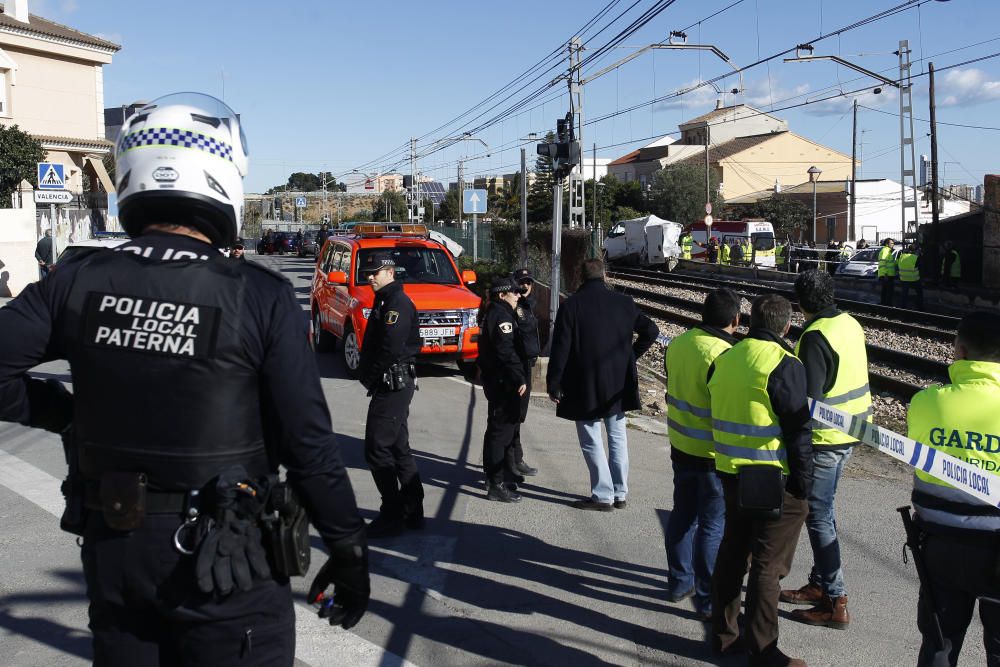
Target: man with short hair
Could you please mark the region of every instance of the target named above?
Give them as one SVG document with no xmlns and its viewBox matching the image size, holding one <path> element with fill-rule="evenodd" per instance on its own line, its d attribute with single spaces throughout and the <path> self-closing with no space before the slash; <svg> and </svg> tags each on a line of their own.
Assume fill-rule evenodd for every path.
<svg viewBox="0 0 1000 667">
<path fill-rule="evenodd" d="M 893 253 L 894 243 L 894 239 L 887 237 L 883 242 L 878 254 L 878 266 L 877 273 L 881 288 L 880 304 L 892 307 L 894 298 L 894 287 L 897 270 L 896 260 Z"/>
<path fill-rule="evenodd" d="M 53 246 L 51 233 L 51 229 L 46 229 L 42 238 L 37 242 L 34 256 L 39 266 L 39 278 L 43 278 L 47 275 L 53 264 Z"/>
<path fill-rule="evenodd" d="M 538 321 L 534 313 L 535 298 L 533 294 L 534 277 L 528 268 L 521 268 L 513 271 L 512 276 L 518 287 L 519 294 L 515 308 L 519 333 L 523 350 L 528 362 L 528 368 L 526 374 L 527 389 L 522 399 L 525 418 L 529 407 L 532 388 L 532 373 L 530 369 L 534 367 L 540 354 L 540 345 Z M 511 450 L 513 459 L 510 463 L 513 473 L 523 476 L 534 476 L 539 471 L 525 462 L 520 433 L 523 419 L 517 423 L 513 446 Z"/>
<path fill-rule="evenodd" d="M 921 582 L 917 623 L 923 638 L 917 663 L 920 667 L 955 666 L 978 598 L 988 666 L 1000 665 L 1000 509 L 978 500 L 939 478 L 943 475 L 939 458 L 929 470 L 916 467 L 912 497 L 917 527 L 924 533 L 920 548 L 930 582 Z M 907 414 L 908 436 L 935 451 L 962 459 L 981 474 L 980 487 L 1000 485 L 1000 340 L 1000 314 L 980 311 L 965 315 L 960 322 L 954 348 L 954 361 L 948 369 L 952 384 L 931 386 L 914 395 Z M 936 644 L 935 615 L 943 637 L 943 647 Z"/>
<path fill-rule="evenodd" d="M 632 298 L 611 289 L 605 282 L 604 263 L 597 258 L 583 261 L 581 269 L 582 285 L 561 305 L 556 320 L 547 375 L 547 390 L 551 400 L 557 404 L 557 416 L 574 421 L 591 480 L 591 495 L 573 504 L 577 509 L 607 511 L 626 508 L 628 465 L 625 412 L 640 408 L 636 361 L 655 341 L 659 331 L 655 323 L 636 306 Z M 602 422 L 607 432 L 609 456 L 605 455 L 601 434 Z M 633 334 L 639 335 L 633 343 Z"/>
<path fill-rule="evenodd" d="M 813 467 L 810 417 L 806 400 L 806 373 L 783 337 L 790 327 L 791 304 L 779 295 L 766 295 L 754 299 L 748 336 L 716 359 L 710 371 L 709 386 L 716 469 L 722 481 L 727 516 L 712 581 L 712 648 L 722 656 L 747 650 L 751 667 L 791 666 L 805 667 L 805 661 L 788 657 L 777 648 L 779 579 L 789 574 L 800 530 L 807 514 Z M 739 622 L 742 586 L 749 565 L 747 600 L 742 641 Z"/>
<path fill-rule="evenodd" d="M 708 388 L 708 370 L 717 357 L 736 343 L 734 333 L 739 324 L 741 298 L 727 287 L 708 293 L 702 309 L 702 324 L 671 340 L 665 354 L 665 368 L 667 379 L 667 417 L 673 474 L 673 503 L 665 533 L 665 543 L 668 566 L 668 601 L 677 602 L 693 595 L 696 611 L 702 620 L 711 620 L 711 578 L 721 537 L 725 514 L 721 483 L 715 471 L 710 399 Z"/>
<path fill-rule="evenodd" d="M 807 396 L 870 422 L 872 401 L 868 381 L 868 366 L 864 330 L 851 315 L 839 311 L 834 304 L 834 279 L 826 272 L 811 270 L 799 275 L 795 283 L 795 291 L 806 323 L 794 351 L 806 369 Z M 813 423 L 812 433 L 813 486 L 808 498 L 809 512 L 806 524 L 814 561 L 808 584 L 796 590 L 782 590 L 780 601 L 814 606 L 810 609 L 792 611 L 792 618 L 802 623 L 845 629 L 850 621 L 835 514 L 836 490 L 857 439 L 836 429 Z"/>
<path fill-rule="evenodd" d="M 899 256 L 897 260 L 898 276 L 901 287 L 901 308 L 908 308 L 909 294 L 912 288 L 916 295 L 916 306 L 918 310 L 923 310 L 923 293 L 919 265 L 920 257 L 917 243 L 911 243 Z"/>
<path fill-rule="evenodd" d="M 402 283 L 395 280 L 395 262 L 389 250 L 374 250 L 363 259 L 361 271 L 375 292 L 375 299 L 368 318 L 362 345 L 359 367 L 359 379 L 371 397 L 366 420 L 365 439 L 365 457 L 382 500 L 379 514 L 367 527 L 368 538 L 392 537 L 402 533 L 404 528 L 418 530 L 424 527 L 423 497 L 424 493 L 420 476 L 409 446 L 408 423 L 409 408 L 416 388 L 415 358 L 422 346 L 415 307 L 411 299 L 404 292 Z"/>
</svg>

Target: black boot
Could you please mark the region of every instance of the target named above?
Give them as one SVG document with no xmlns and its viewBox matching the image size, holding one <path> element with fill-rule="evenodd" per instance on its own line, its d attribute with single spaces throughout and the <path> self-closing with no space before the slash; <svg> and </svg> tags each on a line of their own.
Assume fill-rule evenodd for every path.
<svg viewBox="0 0 1000 667">
<path fill-rule="evenodd" d="M 488 488 L 487 497 L 488 500 L 508 503 L 513 503 L 520 502 L 521 496 L 517 493 L 508 489 L 502 484 L 490 484 Z"/>
<path fill-rule="evenodd" d="M 380 513 L 366 528 L 366 534 L 369 539 L 374 539 L 394 537 L 403 533 L 404 527 L 403 519 L 397 516 L 384 514 Z"/>
<path fill-rule="evenodd" d="M 523 460 L 516 463 L 516 469 L 521 475 L 528 476 L 533 476 L 538 473 L 538 469 L 527 465 Z"/>
</svg>

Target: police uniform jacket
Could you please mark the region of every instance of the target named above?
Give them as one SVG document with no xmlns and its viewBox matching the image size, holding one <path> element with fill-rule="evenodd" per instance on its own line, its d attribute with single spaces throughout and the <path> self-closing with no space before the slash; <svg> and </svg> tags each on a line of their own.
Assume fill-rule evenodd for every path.
<svg viewBox="0 0 1000 667">
<path fill-rule="evenodd" d="M 360 380 L 367 389 L 372 390 L 380 386 L 385 372 L 396 362 L 411 362 L 420 351 L 422 345 L 415 306 L 410 298 L 405 294 L 402 283 L 396 280 L 376 291 L 374 304 L 369 316 L 362 345 L 359 373 Z"/>
<path fill-rule="evenodd" d="M 481 373 L 485 394 L 488 400 L 492 401 L 517 398 L 517 388 L 526 383 L 530 367 L 529 359 L 525 352 L 522 335 L 518 327 L 518 319 L 514 309 L 507 303 L 498 299 L 488 305 L 481 327 L 478 362 Z"/>
<path fill-rule="evenodd" d="M 636 361 L 655 341 L 659 331 L 655 323 L 638 309 L 632 298 L 609 288 L 601 278 L 587 281 L 563 303 L 557 315 L 547 375 L 547 392 L 560 399 L 557 409 L 557 416 L 574 421 L 599 419 L 640 408 Z M 638 335 L 633 343 L 633 333 Z"/>
<path fill-rule="evenodd" d="M 525 355 L 532 366 L 540 355 L 540 345 L 538 321 L 533 310 L 535 302 L 533 295 L 527 295 L 519 298 L 515 313 L 517 317 L 518 328 Z"/>
<path fill-rule="evenodd" d="M 19 297 L 0 310 L 0 418 L 58 432 L 72 422 L 83 479 L 97 481 L 104 472 L 139 472 L 147 474 L 150 490 L 181 491 L 205 486 L 224 465 L 240 463 L 252 477 L 275 472 L 283 465 L 314 526 L 328 543 L 356 533 L 363 525 L 342 460 L 303 325 L 302 310 L 287 279 L 252 262 L 230 262 L 209 244 L 177 234 L 147 233 L 113 250 L 100 250 L 72 260 L 44 280 L 28 286 Z M 72 402 L 64 402 L 60 389 L 26 375 L 33 366 L 55 359 L 69 360 L 75 393 Z"/>
</svg>

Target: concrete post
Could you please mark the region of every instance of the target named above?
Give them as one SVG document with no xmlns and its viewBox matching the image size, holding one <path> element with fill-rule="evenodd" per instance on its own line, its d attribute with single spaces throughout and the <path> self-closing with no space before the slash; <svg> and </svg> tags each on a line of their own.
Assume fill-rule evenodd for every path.
<svg viewBox="0 0 1000 667">
<path fill-rule="evenodd" d="M 983 284 L 986 289 L 1000 291 L 1000 175 L 985 175 L 985 182 L 983 240 Z"/>
</svg>

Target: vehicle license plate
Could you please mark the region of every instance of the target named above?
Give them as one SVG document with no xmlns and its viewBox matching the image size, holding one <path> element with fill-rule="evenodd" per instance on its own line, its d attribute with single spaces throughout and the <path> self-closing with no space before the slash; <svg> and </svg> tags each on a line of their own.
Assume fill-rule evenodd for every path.
<svg viewBox="0 0 1000 667">
<path fill-rule="evenodd" d="M 456 327 L 426 327 L 420 329 L 420 334 L 422 338 L 439 338 L 448 337 L 456 335 Z"/>
</svg>

